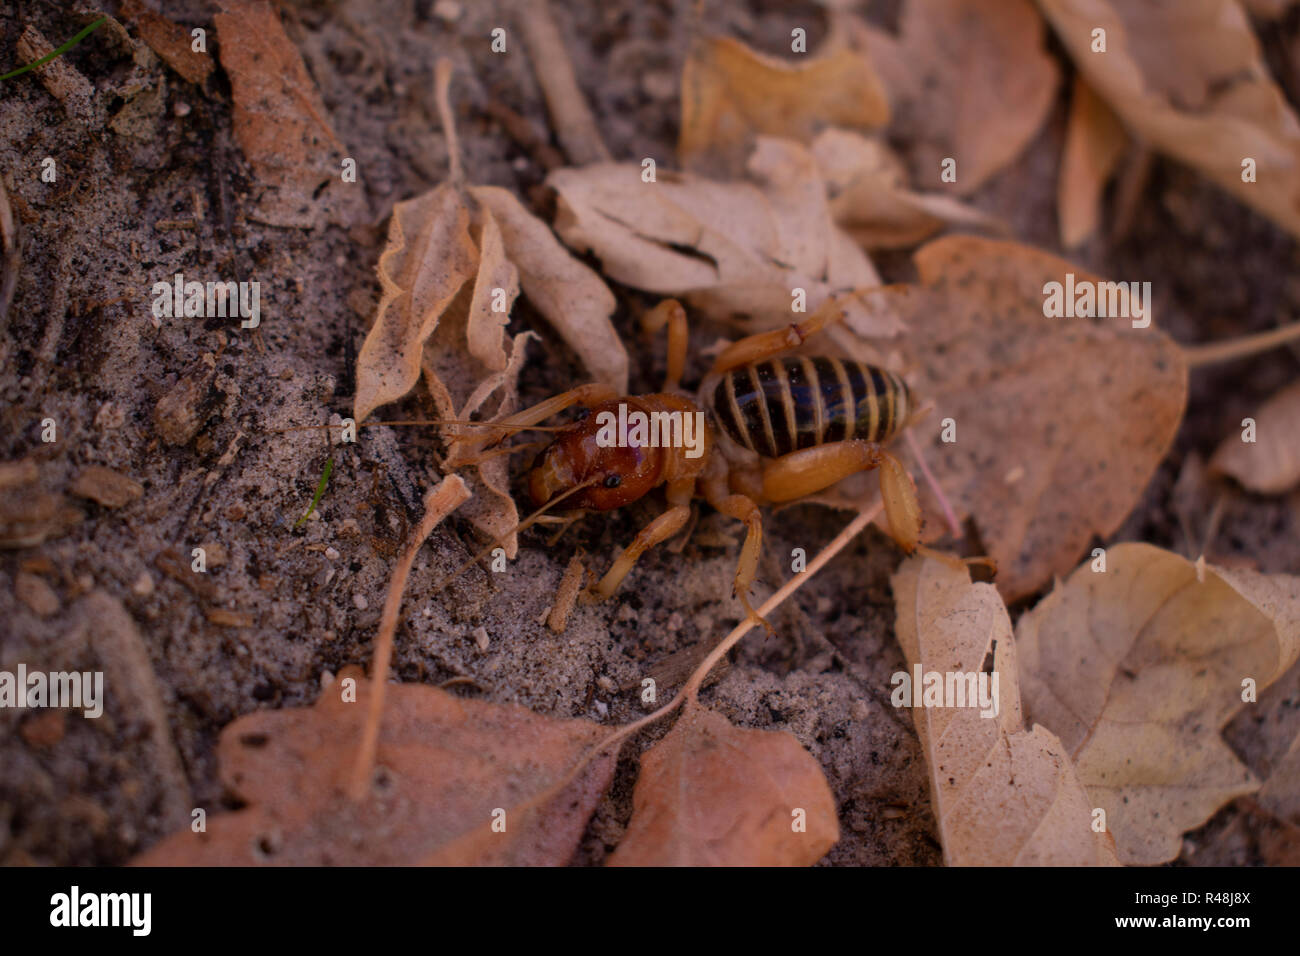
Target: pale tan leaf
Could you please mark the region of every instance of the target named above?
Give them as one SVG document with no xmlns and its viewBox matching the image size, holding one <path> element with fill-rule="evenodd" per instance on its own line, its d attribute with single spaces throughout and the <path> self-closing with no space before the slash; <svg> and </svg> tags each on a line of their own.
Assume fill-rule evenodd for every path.
<svg viewBox="0 0 1300 956">
<path fill-rule="evenodd" d="M 808 142 L 819 126 L 830 125 L 876 128 L 889 123 L 889 106 L 882 86 L 864 56 L 840 47 L 817 56 L 798 55 L 798 59 L 784 60 L 760 54 L 733 38 L 715 37 L 696 40 L 685 62 L 682 77 L 682 121 L 677 155 L 684 168 L 720 175 L 739 174 L 757 135 L 778 136 Z"/>
<path fill-rule="evenodd" d="M 1283 819 L 1300 826 L 1300 736 L 1296 736 L 1286 753 L 1273 766 L 1270 774 L 1257 794 L 1257 799 L 1261 806 Z"/>
<path fill-rule="evenodd" d="M 327 222 L 350 226 L 366 213 L 361 185 L 342 181 L 342 160 L 349 154 L 332 129 L 324 103 L 296 47 L 290 41 L 272 5 L 264 0 L 222 0 L 222 11 L 214 16 L 221 63 L 230 78 L 233 104 L 232 121 L 234 136 L 264 189 L 250 217 L 275 226 L 318 227 Z"/>
<path fill-rule="evenodd" d="M 1128 143 L 1128 137 L 1112 111 L 1092 90 L 1082 76 L 1075 76 L 1068 124 L 1058 183 L 1057 205 L 1062 245 L 1066 248 L 1077 247 L 1097 231 L 1101 200 L 1105 187 Z"/>
<path fill-rule="evenodd" d="M 1187 369 L 1178 346 L 1155 327 L 1134 328 L 1129 318 L 1049 318 L 1044 315 L 1045 285 L 1074 273 L 1076 283 L 1103 281 L 1057 257 L 1014 243 L 954 235 L 928 243 L 915 256 L 922 286 L 881 290 L 910 329 L 902 348 L 917 401 L 936 405 L 915 433 L 935 476 L 960 518 L 972 514 L 983 542 L 998 564 L 997 586 L 1007 601 L 1023 597 L 1073 567 L 1093 536 L 1105 537 L 1121 525 L 1172 442 L 1186 403 Z M 942 536 L 945 526 L 931 492 L 920 484 L 928 537 Z M 955 427 L 955 442 L 942 441 L 946 419 Z"/>
<path fill-rule="evenodd" d="M 1300 578 L 1205 567 L 1202 574 L 1186 559 L 1146 544 L 1124 543 L 1105 550 L 1105 572 L 1095 571 L 1091 560 L 1018 622 L 1022 686 L 1027 714 L 1059 735 L 1093 801 L 1105 810 L 1122 862 L 1153 865 L 1178 857 L 1183 832 L 1203 824 L 1220 806 L 1260 786 L 1219 735 L 1222 728 L 1242 706 L 1243 680 L 1252 679 L 1260 691 L 1279 677 L 1300 654 Z"/>
<path fill-rule="evenodd" d="M 1234 430 L 1220 445 L 1210 463 L 1212 470 L 1228 474 L 1249 490 L 1262 494 L 1282 494 L 1300 482 L 1300 382 L 1285 388 L 1271 398 L 1252 416 L 1255 421 L 1255 442 L 1242 441 L 1242 430 Z"/>
<path fill-rule="evenodd" d="M 622 394 L 627 391 L 628 361 L 626 350 L 610 320 L 617 303 L 602 278 L 576 259 L 561 245 L 547 226 L 525 209 L 511 193 L 498 187 L 480 186 L 469 191 L 491 210 L 502 232 L 507 254 L 518 269 L 524 294 L 574 351 L 596 380 L 610 384 Z"/>
<path fill-rule="evenodd" d="M 868 249 L 905 247 L 914 245 L 949 226 L 1005 233 L 1007 226 L 997 218 L 943 194 L 915 192 L 907 188 L 905 170 L 902 163 L 884 143 L 839 129 L 828 129 L 818 136 L 811 148 L 827 186 L 831 213 L 836 223 L 861 246 Z"/>
<path fill-rule="evenodd" d="M 442 314 L 467 282 L 476 275 L 479 255 L 469 231 L 471 217 L 454 185 L 444 184 L 416 198 L 397 203 L 391 217 L 387 245 L 377 264 L 383 293 L 374 322 L 358 356 L 356 373 L 357 385 L 353 416 L 359 423 L 376 408 L 405 396 L 419 380 L 423 346 L 435 329 Z"/>
<path fill-rule="evenodd" d="M 563 865 L 572 857 L 589 817 L 610 780 L 615 764 L 614 754 L 596 756 L 565 786 L 565 779 L 609 733 L 589 721 L 550 719 L 514 705 L 460 698 L 427 685 L 389 685 L 373 786 L 368 798 L 358 803 L 347 798 L 347 785 L 372 685 L 347 668 L 312 707 L 251 713 L 224 728 L 217 753 L 224 783 L 250 806 L 237 812 L 212 815 L 203 834 L 180 830 L 133 861 L 136 865 L 389 865 L 437 862 Z M 467 855 L 462 842 L 486 826 L 490 838 L 476 844 L 479 854 Z M 343 701 L 343 679 L 356 679 L 357 702 Z M 504 822 L 504 831 L 491 829 L 494 814 Z"/>
<path fill-rule="evenodd" d="M 819 765 L 789 733 L 736 728 L 722 716 L 691 701 L 668 735 L 644 754 L 633 800 L 633 815 L 625 835 L 609 861 L 612 866 L 808 866 L 819 860 L 839 838 L 835 801 Z"/>
<path fill-rule="evenodd" d="M 749 165 L 754 182 L 721 182 L 659 169 L 656 183 L 642 182 L 639 164 L 604 164 L 553 172 L 547 182 L 558 191 L 556 230 L 575 250 L 595 252 L 610 278 L 649 292 L 683 298 L 712 317 L 737 320 L 754 330 L 790 323 L 794 290 L 804 289 L 809 313 L 832 295 L 845 295 L 848 327 L 859 335 L 888 336 L 900 331 L 899 319 L 882 306 L 865 304 L 855 294 L 879 286 L 880 279 L 869 259 L 833 224 L 815 162 L 805 148 L 789 140 L 761 139 Z"/>
<path fill-rule="evenodd" d="M 1029 0 L 907 0 L 900 17 L 900 35 L 896 37 L 848 18 L 853 43 L 863 48 L 880 67 L 896 115 L 890 134 L 911 145 L 913 182 L 925 188 L 940 186 L 941 162 L 946 158 L 956 159 L 956 183 L 946 187 L 964 195 L 973 192 L 1026 149 L 1048 116 L 1060 79 L 1059 68 L 1046 50 L 1044 22 Z"/>
<path fill-rule="evenodd" d="M 1250 23 L 1235 0 L 1182 0 L 1178 4 L 1153 0 L 1037 0 L 1089 85 L 1109 104 L 1133 134 L 1159 150 L 1198 169 L 1228 191 L 1292 233 L 1300 235 L 1300 123 L 1267 70 Z M 1092 53 L 1093 30 L 1105 30 L 1106 53 Z M 1255 182 L 1243 182 L 1243 160 L 1256 161 Z"/>
<path fill-rule="evenodd" d="M 948 865 L 1113 865 L 1117 862 L 1111 837 L 1092 830 L 1092 807 L 1060 740 L 1040 725 L 1026 731 L 1021 715 L 1015 643 L 1007 610 L 992 585 L 971 583 L 967 571 L 930 558 L 909 558 L 892 578 L 897 613 L 896 632 L 909 664 L 909 680 L 926 675 L 980 674 L 990 653 L 994 656 L 984 698 L 958 706 L 921 706 L 912 713 L 930 773 L 930 789 L 941 842 Z M 900 683 L 894 690 L 895 706 L 912 706 L 911 685 Z"/>
</svg>

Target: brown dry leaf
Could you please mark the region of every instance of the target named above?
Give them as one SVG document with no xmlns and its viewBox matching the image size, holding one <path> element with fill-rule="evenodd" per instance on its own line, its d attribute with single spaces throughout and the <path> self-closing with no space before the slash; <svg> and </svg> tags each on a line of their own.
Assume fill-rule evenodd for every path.
<svg viewBox="0 0 1300 956">
<path fill-rule="evenodd" d="M 922 287 L 889 287 L 879 292 L 904 318 L 910 332 L 902 346 L 918 403 L 934 402 L 935 409 L 915 430 L 930 467 L 961 520 L 971 514 L 985 546 L 998 563 L 997 587 L 1008 602 L 1023 597 L 1074 566 L 1092 536 L 1111 535 L 1128 515 L 1173 439 L 1186 404 L 1187 368 L 1179 347 L 1155 327 L 1133 328 L 1129 318 L 1045 318 L 1044 285 L 1073 273 L 1076 281 L 1103 281 L 1057 257 L 1016 243 L 955 235 L 930 242 L 914 255 Z M 943 535 L 945 526 L 932 493 L 920 482 L 928 541 Z M 941 440 L 946 419 L 953 419 L 955 442 Z"/>
<path fill-rule="evenodd" d="M 808 313 L 833 295 L 841 295 L 848 311 L 847 324 L 858 335 L 889 336 L 901 330 L 897 318 L 880 307 L 868 307 L 852 294 L 880 285 L 879 275 L 861 249 L 833 223 L 816 162 L 805 148 L 790 140 L 761 138 L 748 166 L 754 182 L 722 182 L 658 169 L 656 182 L 642 182 L 640 164 L 601 164 L 553 172 L 547 182 L 558 191 L 556 230 L 570 247 L 596 253 L 607 276 L 644 291 L 683 298 L 713 318 L 748 320 L 749 328 L 764 329 L 791 322 L 792 289 L 805 289 Z"/>
<path fill-rule="evenodd" d="M 1132 864 L 1158 864 L 1178 857 L 1182 833 L 1205 822 L 1220 806 L 1260 785 L 1220 736 L 1221 729 L 1243 705 L 1243 681 L 1249 677 L 1261 691 L 1286 671 L 1300 653 L 1300 577 L 1198 566 L 1177 555 L 1146 544 L 1124 543 L 1106 549 L 1104 574 L 1088 562 L 1017 623 L 1022 688 L 1028 714 L 1058 734 L 1096 805 L 1104 809 L 1122 861 Z"/>
<path fill-rule="evenodd" d="M 1044 22 L 1029 0 L 907 0 L 900 17 L 900 35 L 896 37 L 847 16 L 842 19 L 854 44 L 866 50 L 884 80 L 896 115 L 890 134 L 912 144 L 913 182 L 939 185 L 942 159 L 956 159 L 956 183 L 948 187 L 963 195 L 971 193 L 1018 156 L 1033 139 L 1049 114 L 1060 78 L 1060 69 L 1046 50 Z"/>
<path fill-rule="evenodd" d="M 67 533 L 83 519 L 83 513 L 64 496 L 41 487 L 39 470 L 34 461 L 23 460 L 0 464 L 0 549 L 33 547 L 48 539 Z"/>
<path fill-rule="evenodd" d="M 1099 222 L 1101 198 L 1106 185 L 1128 144 L 1127 134 L 1111 110 L 1092 90 L 1081 75 L 1075 76 L 1068 124 L 1058 183 L 1057 203 L 1061 241 L 1064 248 L 1075 248 L 1095 233 Z"/>
<path fill-rule="evenodd" d="M 1157 149 L 1198 169 L 1239 198 L 1293 233 L 1300 235 L 1300 123 L 1268 73 L 1250 23 L 1235 0 L 1182 0 L 1177 4 L 1153 0 L 1124 0 L 1123 4 L 1097 0 L 1037 0 L 1090 86 L 1112 107 L 1133 134 Z M 1097 29 L 1106 30 L 1106 53 L 1092 53 L 1093 33 Z M 1243 159 L 1256 161 L 1256 182 L 1243 182 Z"/>
<path fill-rule="evenodd" d="M 225 727 L 217 747 L 223 782 L 250 806 L 232 813 L 212 815 L 205 833 L 177 832 L 133 861 L 138 865 L 390 865 L 434 862 L 485 823 L 491 836 L 482 846 L 489 855 L 457 862 L 564 866 L 572 856 L 592 811 L 609 783 L 616 763 L 613 753 L 597 756 L 565 787 L 549 795 L 609 732 L 590 721 L 549 719 L 517 705 L 462 699 L 431 686 L 393 684 L 388 687 L 374 785 L 368 800 L 356 804 L 345 796 L 372 684 L 347 668 L 310 708 L 254 712 Z M 343 701 L 343 679 L 356 679 L 356 703 Z M 504 811 L 504 833 L 490 829 L 497 811 Z"/>
<path fill-rule="evenodd" d="M 343 161 L 349 154 L 332 129 L 324 103 L 296 47 L 290 41 L 272 5 L 264 0 L 222 0 L 222 11 L 214 16 L 221 63 L 230 77 L 233 106 L 232 122 L 235 138 L 264 190 L 249 218 L 275 226 L 314 228 L 328 222 L 348 226 L 366 213 L 361 185 L 342 181 Z"/>
<path fill-rule="evenodd" d="M 677 157 L 683 168 L 725 177 L 740 174 L 757 135 L 777 136 L 808 142 L 819 126 L 832 125 L 871 128 L 883 127 L 889 120 L 889 106 L 882 86 L 864 56 L 843 47 L 814 56 L 783 61 L 757 52 L 729 37 L 698 38 L 686 59 L 682 76 L 682 115 Z"/>
<path fill-rule="evenodd" d="M 197 52 L 193 48 L 193 39 L 189 31 L 183 27 L 150 9 L 142 0 L 124 0 L 120 5 L 121 15 L 137 30 L 146 44 L 174 70 L 190 83 L 202 86 L 215 67 L 210 54 Z"/>
<path fill-rule="evenodd" d="M 789 733 L 736 728 L 723 717 L 691 700 L 670 732 L 644 754 L 633 798 L 633 813 L 627 832 L 608 862 L 614 866 L 808 866 L 820 859 L 840 837 L 834 799 L 818 762 Z M 801 809 L 805 830 L 794 830 Z"/>
<path fill-rule="evenodd" d="M 1006 608 L 992 585 L 971 582 L 967 571 L 930 558 L 912 557 L 891 578 L 897 611 L 896 632 L 914 680 L 919 666 L 922 674 L 980 674 L 989 655 L 993 654 L 991 674 L 982 703 L 957 707 L 927 706 L 912 709 L 913 717 L 930 773 L 931 795 L 946 862 L 950 865 L 1077 865 L 1116 865 L 1115 846 L 1109 834 L 1093 832 L 1092 805 L 1061 742 L 1041 725 L 1026 729 L 1021 712 L 1015 642 Z M 901 684 L 893 692 L 911 707 L 908 685 Z"/>
<path fill-rule="evenodd" d="M 1255 421 L 1255 442 L 1242 441 L 1242 430 L 1235 431 L 1222 442 L 1210 462 L 1211 469 L 1231 476 L 1249 490 L 1262 494 L 1280 494 L 1300 483 L 1300 382 L 1284 389 L 1272 397 L 1252 416 Z"/>
<path fill-rule="evenodd" d="M 911 247 L 947 227 L 963 227 L 1005 233 L 1008 227 L 1000 220 L 945 195 L 913 192 L 907 186 L 903 163 L 884 143 L 842 130 L 828 128 L 810 146 L 827 186 L 831 213 L 836 223 L 865 249 Z"/>
</svg>

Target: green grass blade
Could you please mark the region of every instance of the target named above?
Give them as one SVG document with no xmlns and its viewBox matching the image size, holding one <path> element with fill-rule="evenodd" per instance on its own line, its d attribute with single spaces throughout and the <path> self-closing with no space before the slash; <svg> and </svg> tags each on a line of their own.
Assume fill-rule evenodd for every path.
<svg viewBox="0 0 1300 956">
<path fill-rule="evenodd" d="M 307 511 L 293 526 L 295 530 L 305 522 L 315 510 L 324 493 L 332 471 L 333 460 L 331 456 L 326 462 L 324 470 L 318 482 L 313 498 Z"/>
<path fill-rule="evenodd" d="M 109 17 L 105 16 L 93 22 L 78 33 L 71 39 L 45 56 L 32 63 L 0 76 L 0 82 L 20 75 L 43 65 L 70 50 L 106 22 Z"/>
</svg>

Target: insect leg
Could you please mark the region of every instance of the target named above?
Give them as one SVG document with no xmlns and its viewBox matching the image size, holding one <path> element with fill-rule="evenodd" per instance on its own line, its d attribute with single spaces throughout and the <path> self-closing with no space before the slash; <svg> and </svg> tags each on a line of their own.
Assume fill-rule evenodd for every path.
<svg viewBox="0 0 1300 956">
<path fill-rule="evenodd" d="M 741 339 L 727 347 L 718 355 L 710 374 L 721 374 L 738 367 L 766 359 L 798 346 L 810 336 L 827 326 L 842 319 L 845 314 L 844 308 L 833 298 L 828 300 L 811 315 L 801 323 L 793 323 L 783 328 L 755 334 Z"/>
<path fill-rule="evenodd" d="M 690 503 L 693 496 L 694 478 L 689 478 L 669 483 L 666 490 L 669 509 L 641 530 L 633 541 L 622 552 L 591 592 L 597 600 L 605 600 L 614 593 L 640 557 L 646 550 L 670 538 L 683 528 L 691 514 Z"/>
<path fill-rule="evenodd" d="M 762 535 L 761 513 L 757 504 L 748 496 L 729 492 L 725 474 L 709 474 L 702 483 L 706 499 L 711 506 L 721 513 L 745 523 L 747 531 L 734 578 L 734 590 L 749 618 L 766 629 L 769 633 L 773 633 L 773 627 L 752 608 L 749 598 L 761 553 Z"/>
<path fill-rule="evenodd" d="M 679 388 L 681 378 L 684 372 L 688 346 L 688 322 L 685 310 L 676 299 L 665 299 L 643 316 L 642 321 L 643 330 L 651 337 L 667 324 L 668 329 L 667 370 L 664 387 L 664 391 L 672 392 Z"/>
<path fill-rule="evenodd" d="M 491 424 L 512 427 L 517 429 L 536 424 L 574 405 L 592 405 L 618 397 L 618 392 L 611 386 L 601 383 L 589 383 L 561 393 Z M 509 432 L 503 427 L 500 431 L 492 429 L 489 433 L 466 443 L 457 460 L 470 459 L 473 455 L 506 436 Z"/>
</svg>

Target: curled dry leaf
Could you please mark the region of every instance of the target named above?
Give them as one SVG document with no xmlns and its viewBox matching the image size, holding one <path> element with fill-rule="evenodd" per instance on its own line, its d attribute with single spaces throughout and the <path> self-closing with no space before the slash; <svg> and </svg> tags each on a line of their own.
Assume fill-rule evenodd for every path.
<svg viewBox="0 0 1300 956">
<path fill-rule="evenodd" d="M 897 613 L 896 632 L 910 668 L 909 680 L 936 673 L 942 685 L 948 675 L 984 675 L 985 662 L 992 653 L 992 670 L 978 701 L 967 699 L 964 706 L 922 706 L 912 712 L 930 773 L 930 789 L 941 842 L 948 865 L 1115 865 L 1117 861 L 1111 836 L 1093 831 L 1092 804 L 1060 739 L 1040 725 L 1027 730 L 1022 719 L 1015 643 L 1007 610 L 993 586 L 971 582 L 967 571 L 930 558 L 909 558 L 892 578 Z M 913 705 L 907 690 L 919 695 L 927 681 L 923 678 L 921 688 L 903 684 L 894 689 L 905 707 Z"/>
<path fill-rule="evenodd" d="M 828 129 L 818 136 L 810 147 L 828 187 L 830 210 L 835 222 L 861 246 L 868 249 L 910 247 L 950 226 L 1005 233 L 1006 223 L 945 195 L 914 192 L 907 188 L 903 163 L 884 143 L 842 130 Z"/>
<path fill-rule="evenodd" d="M 1122 119 L 1132 133 L 1155 148 L 1200 170 L 1233 194 L 1294 234 L 1300 234 L 1300 123 L 1268 73 L 1250 23 L 1235 0 L 1183 0 L 1177 4 L 1155 0 L 1037 0 L 1088 83 Z M 1093 53 L 1093 30 L 1105 30 L 1106 53 Z M 1256 172 L 1249 182 L 1243 181 L 1243 160 L 1253 159 Z"/>
<path fill-rule="evenodd" d="M 1234 431 L 1220 445 L 1209 464 L 1213 470 L 1230 475 L 1249 490 L 1262 494 L 1282 494 L 1300 482 L 1300 382 L 1286 388 L 1269 399 L 1255 414 L 1255 442 L 1244 442 L 1241 431 Z"/>
<path fill-rule="evenodd" d="M 682 113 L 678 157 L 684 168 L 722 176 L 740 174 L 757 135 L 777 136 L 808 142 L 821 125 L 878 128 L 889 123 L 889 106 L 882 86 L 865 57 L 843 46 L 814 57 L 803 56 L 788 62 L 758 53 L 737 40 L 725 37 L 698 38 L 686 59 L 682 76 Z"/>
<path fill-rule="evenodd" d="M 1058 183 L 1057 203 L 1061 241 L 1065 248 L 1077 247 L 1097 231 L 1101 200 L 1105 186 L 1129 142 L 1127 135 L 1112 111 L 1091 89 L 1081 76 L 1076 75 Z"/>
<path fill-rule="evenodd" d="M 515 410 L 515 386 L 530 333 L 519 333 L 506 346 L 505 325 L 521 284 L 541 313 L 553 322 L 597 377 L 624 391 L 627 385 L 627 355 L 608 318 L 615 305 L 612 294 L 594 272 L 574 259 L 542 224 L 505 191 L 488 186 L 465 189 L 453 179 L 427 193 L 396 204 L 390 223 L 388 242 L 377 267 L 383 292 L 374 322 L 358 356 L 355 417 L 360 422 L 376 408 L 407 395 L 424 371 L 439 417 L 463 421 L 478 413 L 486 419 Z M 503 536 L 518 523 L 517 509 L 509 492 L 508 462 L 498 455 L 474 466 L 478 482 L 474 499 L 464 509 L 466 516 L 491 537 Z M 474 431 L 453 426 L 446 429 L 453 439 L 447 467 L 458 467 L 462 459 L 456 438 Z M 513 558 L 518 543 L 513 533 L 504 540 L 508 554 Z"/>
<path fill-rule="evenodd" d="M 572 856 L 589 817 L 613 775 L 614 755 L 597 755 L 566 785 L 565 778 L 609 732 L 585 720 L 552 720 L 515 705 L 463 699 L 430 686 L 394 684 L 388 687 L 374 785 L 367 799 L 354 803 L 345 793 L 372 685 L 349 668 L 308 708 L 256 712 L 237 719 L 223 730 L 217 751 L 223 782 L 250 806 L 209 818 L 206 833 L 179 831 L 133 861 L 138 865 L 385 865 L 446 862 L 505 863 L 516 865 L 564 865 Z M 478 844 L 490 856 L 467 858 L 452 851 L 485 823 L 494 842 Z M 356 703 L 343 701 L 347 679 L 356 681 Z M 494 813 L 505 829 L 491 829 Z"/>
<path fill-rule="evenodd" d="M 249 217 L 274 226 L 318 227 L 327 222 L 349 226 L 366 213 L 360 185 L 342 181 L 342 161 L 349 154 L 332 129 L 324 103 L 296 47 L 290 41 L 273 6 L 264 0 L 222 0 L 222 11 L 214 16 L 222 66 L 230 77 L 233 105 L 232 124 L 235 138 L 264 190 Z"/>
<path fill-rule="evenodd" d="M 1056 63 L 1046 50 L 1044 22 L 1029 0 L 909 0 L 903 7 L 898 38 L 847 16 L 841 17 L 853 44 L 866 50 L 884 79 L 896 117 L 890 133 L 914 145 L 911 153 L 914 182 L 939 185 L 942 160 L 956 159 L 956 182 L 950 187 L 960 194 L 970 194 L 1023 151 L 1048 117 L 1060 78 Z"/>
<path fill-rule="evenodd" d="M 1182 833 L 1203 823 L 1222 805 L 1260 785 L 1220 736 L 1221 729 L 1242 706 L 1243 682 L 1250 679 L 1260 691 L 1278 678 L 1300 655 L 1300 578 L 1198 566 L 1175 554 L 1145 544 L 1125 543 L 1106 550 L 1104 574 L 1085 564 L 1017 624 L 1022 686 L 1027 713 L 1059 735 L 1094 803 L 1105 810 L 1122 862 L 1151 865 L 1174 859 L 1180 852 Z"/>
<path fill-rule="evenodd" d="M 972 516 L 988 552 L 998 562 L 997 588 L 1008 601 L 1028 595 L 1057 575 L 1070 571 L 1093 535 L 1104 537 L 1119 528 L 1172 442 L 1186 403 L 1187 368 L 1178 346 L 1153 326 L 1133 329 L 1130 318 L 1047 318 L 1044 314 L 1045 285 L 1074 273 L 1074 283 L 1103 281 L 1057 257 L 1016 243 L 954 235 L 927 244 L 915 256 L 921 287 L 888 287 L 881 291 L 911 330 L 902 346 L 918 402 L 936 406 L 915 430 L 931 469 L 960 518 Z M 920 484 L 928 539 L 941 535 L 946 527 L 932 492 Z M 942 440 L 950 418 L 955 441 Z"/>
<path fill-rule="evenodd" d="M 575 249 L 594 252 L 609 277 L 647 292 L 680 297 L 714 318 L 746 318 L 752 328 L 770 328 L 790 322 L 793 290 L 805 290 L 808 313 L 834 294 L 846 305 L 848 326 L 859 335 L 890 336 L 901 330 L 897 318 L 880 307 L 868 307 L 857 294 L 881 283 L 868 257 L 833 223 L 816 161 L 805 148 L 790 140 L 761 138 L 748 166 L 754 182 L 722 182 L 659 169 L 656 182 L 643 182 L 639 164 L 602 164 L 553 172 L 547 181 L 558 193 L 556 230 Z"/>
<path fill-rule="evenodd" d="M 633 813 L 627 832 L 609 861 L 611 865 L 636 866 L 808 866 L 820 859 L 840 837 L 834 800 L 818 762 L 789 733 L 736 728 L 723 717 L 691 700 L 670 732 L 644 754 L 633 800 Z"/>
</svg>

